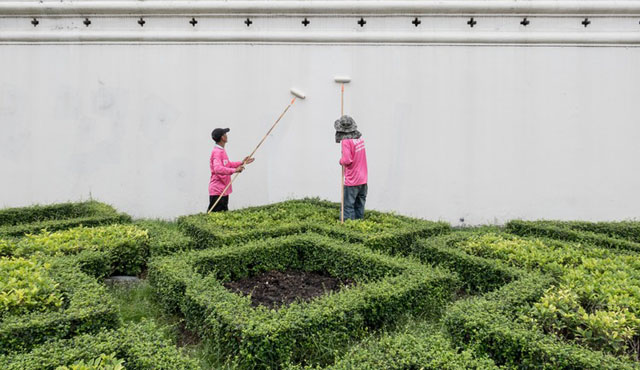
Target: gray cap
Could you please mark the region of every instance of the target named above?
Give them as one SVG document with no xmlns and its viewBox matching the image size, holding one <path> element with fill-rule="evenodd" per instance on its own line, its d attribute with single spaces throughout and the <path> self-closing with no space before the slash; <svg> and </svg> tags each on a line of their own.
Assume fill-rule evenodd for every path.
<svg viewBox="0 0 640 370">
<path fill-rule="evenodd" d="M 335 130 L 339 132 L 348 133 L 357 131 L 357 126 L 353 118 L 347 115 L 344 115 L 334 122 L 334 126 Z"/>
<path fill-rule="evenodd" d="M 336 130 L 335 137 L 336 143 L 340 143 L 343 139 L 358 139 L 363 135 L 357 130 L 357 126 L 354 119 L 351 116 L 344 115 L 334 122 L 334 127 Z"/>
</svg>

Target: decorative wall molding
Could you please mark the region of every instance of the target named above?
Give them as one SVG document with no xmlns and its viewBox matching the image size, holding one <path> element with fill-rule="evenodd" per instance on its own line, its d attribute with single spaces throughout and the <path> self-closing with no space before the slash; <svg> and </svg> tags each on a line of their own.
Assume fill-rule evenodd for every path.
<svg viewBox="0 0 640 370">
<path fill-rule="evenodd" d="M 0 3 L 0 43 L 192 43 L 310 43 L 357 44 L 551 45 L 640 46 L 640 1 L 520 1 L 516 0 L 414 1 L 296 1 L 104 1 L 9 1 Z"/>
<path fill-rule="evenodd" d="M 163 15 L 192 14 L 226 15 L 233 14 L 314 15 L 361 15 L 365 14 L 390 15 L 435 14 L 534 15 L 640 15 L 640 1 L 630 0 L 607 0 L 563 1 L 531 0 L 520 1 L 512 0 L 467 0 L 463 1 L 431 0 L 401 1 L 386 0 L 368 1 L 315 0 L 299 1 L 295 0 L 253 1 L 207 1 L 136 1 L 55 1 L 8 1 L 0 3 L 0 14 L 9 15 L 60 15 L 83 14 L 107 14 L 111 15 L 134 14 Z"/>
</svg>

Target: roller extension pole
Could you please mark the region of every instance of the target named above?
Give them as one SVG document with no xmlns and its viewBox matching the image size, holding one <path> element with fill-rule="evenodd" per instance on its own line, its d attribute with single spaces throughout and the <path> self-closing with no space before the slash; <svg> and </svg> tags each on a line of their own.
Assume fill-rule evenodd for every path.
<svg viewBox="0 0 640 370">
<path fill-rule="evenodd" d="M 350 82 L 352 78 L 345 76 L 334 77 L 334 81 L 341 84 L 341 118 L 344 114 L 344 84 Z M 340 221 L 342 225 L 344 222 L 344 183 L 345 169 L 343 165 L 341 167 L 342 171 L 341 178 L 341 183 L 340 187 L 341 191 L 341 212 Z"/>
<path fill-rule="evenodd" d="M 289 91 L 294 95 L 294 97 L 289 104 L 271 127 L 248 157 L 246 157 L 247 159 L 252 158 L 258 149 L 266 139 L 289 109 L 295 102 L 297 98 L 303 99 L 307 98 L 305 94 L 299 90 L 293 88 Z M 221 199 L 222 197 L 238 176 L 241 172 L 236 172 L 232 178 L 230 182 L 224 189 L 219 196 L 216 201 L 212 206 L 206 213 L 210 213 L 214 209 Z M 243 161 L 242 166 L 246 165 L 246 161 Z"/>
</svg>

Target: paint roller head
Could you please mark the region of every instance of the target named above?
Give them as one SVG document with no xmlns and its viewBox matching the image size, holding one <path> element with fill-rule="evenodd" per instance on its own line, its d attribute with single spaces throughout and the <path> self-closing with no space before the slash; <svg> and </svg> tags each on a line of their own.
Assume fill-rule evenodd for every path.
<svg viewBox="0 0 640 370">
<path fill-rule="evenodd" d="M 303 99 L 307 98 L 306 97 L 306 95 L 301 91 L 297 89 L 293 88 L 290 89 L 291 94 L 292 94 L 298 98 Z"/>
<path fill-rule="evenodd" d="M 334 81 L 338 83 L 349 83 L 351 80 L 351 78 L 347 76 L 336 76 L 335 78 L 334 76 Z"/>
</svg>

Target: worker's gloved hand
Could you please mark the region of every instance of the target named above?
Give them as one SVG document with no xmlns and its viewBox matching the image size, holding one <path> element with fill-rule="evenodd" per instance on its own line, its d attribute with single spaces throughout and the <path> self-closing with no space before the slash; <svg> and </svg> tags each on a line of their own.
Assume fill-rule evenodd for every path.
<svg viewBox="0 0 640 370">
<path fill-rule="evenodd" d="M 235 168 L 235 173 L 239 173 L 243 171 L 244 170 L 244 166 L 242 165 Z"/>
<path fill-rule="evenodd" d="M 247 157 L 249 156 L 245 157 L 243 161 L 245 164 L 249 164 L 253 162 L 254 162 L 255 158 L 251 157 Z"/>
</svg>

